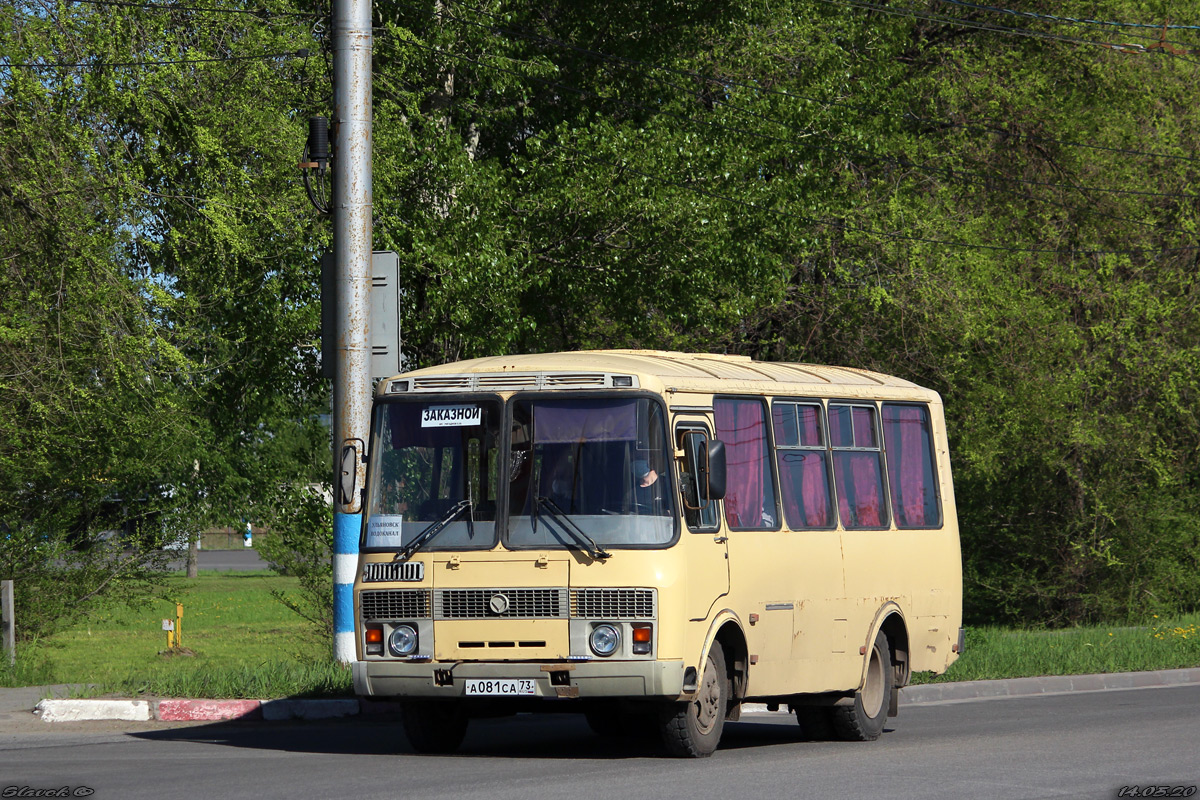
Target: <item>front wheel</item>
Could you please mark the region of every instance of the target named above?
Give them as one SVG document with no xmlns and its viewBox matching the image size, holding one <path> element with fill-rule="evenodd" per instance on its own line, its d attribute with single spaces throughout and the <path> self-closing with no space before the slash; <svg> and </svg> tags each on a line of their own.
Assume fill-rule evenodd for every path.
<svg viewBox="0 0 1200 800">
<path fill-rule="evenodd" d="M 423 754 L 445 754 L 454 752 L 461 744 L 466 734 L 468 719 L 457 702 L 413 702 L 405 704 L 402 711 L 402 720 L 405 733 L 414 750 Z"/>
<path fill-rule="evenodd" d="M 671 704 L 664 712 L 660 722 L 660 731 L 667 750 L 673 755 L 684 757 L 707 757 L 715 751 L 722 735 L 729 695 L 724 656 L 720 644 L 714 642 L 707 658 L 701 684 L 695 698 L 687 703 Z"/>
<path fill-rule="evenodd" d="M 883 731 L 893 690 L 890 650 L 885 634 L 881 631 L 877 635 L 871 652 L 863 687 L 850 699 L 834 707 L 832 718 L 834 731 L 838 738 L 847 741 L 871 741 L 879 738 Z"/>
</svg>

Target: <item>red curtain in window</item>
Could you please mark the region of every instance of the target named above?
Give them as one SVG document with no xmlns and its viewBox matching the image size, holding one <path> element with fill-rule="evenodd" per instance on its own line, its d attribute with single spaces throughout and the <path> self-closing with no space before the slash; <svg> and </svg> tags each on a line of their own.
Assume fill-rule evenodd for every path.
<svg viewBox="0 0 1200 800">
<path fill-rule="evenodd" d="M 937 524 L 937 513 L 933 503 L 936 493 L 932 485 L 926 486 L 927 481 L 932 481 L 932 469 L 927 467 L 931 460 L 928 423 L 925 410 L 919 407 L 897 406 L 884 406 L 884 435 L 889 457 L 889 478 L 899 527 L 923 527 Z"/>
<path fill-rule="evenodd" d="M 849 528 L 883 527 L 882 480 L 878 454 L 870 452 L 834 452 L 835 472 L 839 488 L 838 501 L 844 525 Z"/>
<path fill-rule="evenodd" d="M 882 471 L 878 452 L 848 452 L 835 450 L 834 457 L 835 478 L 838 486 L 838 502 L 843 524 L 848 528 L 868 528 L 883 527 L 885 518 L 883 499 Z M 869 408 L 853 407 L 849 409 L 854 440 L 852 446 L 862 448 L 873 448 L 878 447 L 873 424 L 874 412 Z M 850 447 L 852 443 L 835 439 L 834 446 Z M 838 410 L 839 414 L 846 414 L 844 408 Z"/>
<path fill-rule="evenodd" d="M 787 450 L 779 449 L 778 454 L 781 482 L 788 524 L 793 528 L 820 528 L 829 526 L 829 494 L 824 451 L 812 450 Z M 798 407 L 799 443 L 807 445 L 821 445 L 816 407 Z"/>
<path fill-rule="evenodd" d="M 731 527 L 754 528 L 763 526 L 762 515 L 764 480 L 763 467 L 766 448 L 766 430 L 763 403 L 746 400 L 716 400 L 713 405 L 718 438 L 725 443 L 727 467 L 727 491 L 724 503 L 726 521 Z"/>
</svg>

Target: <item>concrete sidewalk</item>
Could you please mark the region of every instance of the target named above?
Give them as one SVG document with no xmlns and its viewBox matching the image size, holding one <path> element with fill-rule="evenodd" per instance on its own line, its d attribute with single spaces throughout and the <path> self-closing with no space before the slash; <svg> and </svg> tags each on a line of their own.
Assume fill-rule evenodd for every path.
<svg viewBox="0 0 1200 800">
<path fill-rule="evenodd" d="M 189 699 L 170 698 L 142 700 L 126 699 L 72 699 L 67 697 L 76 686 L 55 686 L 0 689 L 0 713 L 32 711 L 48 722 L 104 720 L 153 721 L 187 721 L 324 719 L 395 712 L 395 704 L 356 698 L 251 700 Z M 1172 687 L 1200 683 L 1200 668 L 1174 670 L 1070 676 L 1052 676 L 999 680 L 929 684 L 906 687 L 900 693 L 901 705 L 914 706 L 1071 693 Z M 770 713 L 763 704 L 747 704 L 743 710 L 748 713 Z"/>
</svg>

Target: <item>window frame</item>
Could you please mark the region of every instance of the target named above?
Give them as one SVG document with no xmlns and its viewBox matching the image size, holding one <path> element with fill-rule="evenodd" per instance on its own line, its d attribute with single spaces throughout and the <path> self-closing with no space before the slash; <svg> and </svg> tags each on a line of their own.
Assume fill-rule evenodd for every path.
<svg viewBox="0 0 1200 800">
<path fill-rule="evenodd" d="M 826 406 L 828 439 L 832 463 L 835 500 L 838 504 L 839 527 L 847 531 L 886 531 L 893 529 L 893 522 L 885 446 L 882 431 L 882 423 L 879 400 L 847 399 L 831 399 L 825 401 Z M 837 460 L 835 455 L 840 452 L 855 453 L 876 453 L 880 470 L 882 511 L 882 524 L 875 526 L 856 525 L 852 527 L 846 524 L 846 520 L 841 518 L 840 507 L 841 492 L 837 474 Z M 831 409 L 835 406 L 853 408 L 865 408 L 871 411 L 877 445 L 873 447 L 858 447 L 857 443 L 851 447 L 833 445 L 832 424 L 829 420 L 833 417 Z M 853 422 L 853 411 L 851 411 L 851 436 L 855 438 Z"/>
<path fill-rule="evenodd" d="M 703 434 L 706 442 L 714 441 L 714 436 L 705 419 L 681 420 L 677 418 L 675 422 L 674 435 L 677 444 L 684 452 L 684 459 L 676 459 L 677 464 L 679 495 L 679 514 L 683 527 L 686 527 L 689 533 L 711 533 L 720 531 L 723 517 L 720 499 L 711 499 L 707 500 L 714 512 L 714 521 L 711 526 L 702 524 L 694 526 L 688 523 L 688 508 L 684 500 L 684 464 L 689 452 L 680 440 L 689 432 L 698 432 Z M 697 509 L 698 518 L 702 515 L 704 508 Z"/>
<path fill-rule="evenodd" d="M 426 404 L 445 405 L 458 403 L 493 402 L 499 405 L 498 436 L 502 437 L 505 423 L 509 416 L 507 400 L 502 396 L 494 393 L 413 393 L 381 396 L 371 406 L 370 441 L 375 445 L 367 455 L 365 486 L 373 489 L 374 470 L 381 468 L 382 448 L 377 438 L 381 422 L 379 418 L 386 408 L 393 404 Z M 476 546 L 443 546 L 435 541 L 422 548 L 422 552 L 484 552 L 493 550 L 501 540 L 502 530 L 501 497 L 507 493 L 507 487 L 498 470 L 495 489 L 496 517 L 492 522 L 493 536 L 490 543 Z M 362 506 L 361 523 L 359 534 L 359 550 L 363 553 L 396 553 L 397 547 L 366 547 L 366 539 L 371 505 L 376 499 L 372 496 L 368 496 Z M 508 443 L 503 439 L 496 448 L 498 457 L 503 458 Z"/>
<path fill-rule="evenodd" d="M 778 487 L 778 497 L 787 529 L 794 531 L 821 531 L 836 530 L 840 524 L 840 514 L 828 422 L 826 402 L 819 398 L 780 396 L 771 397 L 770 409 L 772 414 L 772 434 L 774 434 L 774 410 L 777 405 L 804 406 L 818 408 L 821 438 L 820 446 L 804 445 L 779 445 L 778 437 L 774 437 L 773 448 Z M 783 486 L 782 471 L 777 463 L 781 453 L 787 451 L 819 452 L 823 454 L 826 484 L 830 506 L 830 524 L 823 526 L 807 526 L 793 527 L 787 519 L 786 504 L 783 497 Z"/>
<path fill-rule="evenodd" d="M 717 418 L 717 404 L 721 401 L 749 401 L 758 403 L 764 410 L 763 423 L 766 440 L 766 465 L 770 474 L 769 481 L 763 484 L 771 486 L 773 493 L 774 526 L 770 527 L 761 526 L 751 527 L 732 526 L 727 516 L 728 502 L 723 502 L 721 518 L 727 530 L 734 532 L 777 532 L 784 528 L 779 502 L 779 491 L 774 460 L 774 436 L 769 397 L 765 395 L 718 394 L 713 396 L 713 437 L 720 440 Z M 731 473 L 727 462 L 726 501 L 727 501 Z M 725 442 L 727 455 L 730 447 L 729 443 Z"/>
<path fill-rule="evenodd" d="M 891 468 L 890 457 L 886 449 L 887 439 L 883 429 L 883 406 L 890 406 L 918 408 L 925 412 L 928 423 L 928 442 L 931 459 L 930 465 L 935 496 L 935 504 L 938 511 L 939 521 L 938 525 L 912 526 L 901 526 L 895 514 L 891 515 L 892 523 L 897 530 L 942 530 L 945 526 L 946 511 L 944 506 L 940 483 L 940 477 L 937 454 L 937 438 L 934 432 L 934 417 L 929 404 L 918 401 L 880 401 L 880 432 L 885 455 L 885 479 L 887 483 L 889 502 L 891 502 Z"/>
<path fill-rule="evenodd" d="M 664 432 L 666 436 L 665 447 L 674 448 L 670 433 L 670 414 L 663 395 L 649 391 L 636 389 L 623 391 L 619 390 L 521 391 L 509 395 L 504 402 L 504 418 L 501 428 L 501 464 L 510 464 L 511 436 L 516 404 L 521 401 L 564 400 L 635 400 L 646 399 L 658 406 L 662 414 Z M 510 482 L 507 475 L 501 474 L 501 496 L 497 502 L 503 505 L 497 521 L 498 541 L 503 550 L 511 552 L 556 551 L 571 552 L 571 548 L 548 548 L 545 544 L 515 545 L 509 540 L 510 512 Z M 682 524 L 682 510 L 676 507 L 672 515 L 672 530 L 670 539 L 660 543 L 604 544 L 605 550 L 664 550 L 675 546 L 680 540 Z M 664 489 L 673 499 L 678 496 L 673 469 L 665 469 L 659 479 L 669 483 Z M 668 449 L 663 455 L 669 459 L 673 456 L 673 449 Z"/>
</svg>

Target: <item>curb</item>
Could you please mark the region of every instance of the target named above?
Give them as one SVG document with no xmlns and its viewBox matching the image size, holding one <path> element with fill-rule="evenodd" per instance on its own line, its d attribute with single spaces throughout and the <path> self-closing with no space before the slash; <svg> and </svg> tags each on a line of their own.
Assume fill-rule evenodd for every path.
<svg viewBox="0 0 1200 800">
<path fill-rule="evenodd" d="M 43 699 L 32 711 L 46 722 L 63 722 L 109 720 L 142 721 L 211 721 L 256 720 L 277 721 L 327 719 L 380 712 L 381 703 L 361 702 L 357 698 L 335 699 L 285 699 L 265 700 L 173 699 L 144 700 Z"/>
<path fill-rule="evenodd" d="M 1066 676 L 1047 676 L 1008 679 L 925 684 L 900 689 L 900 703 L 906 706 L 916 706 L 1010 698 L 1057 695 L 1080 692 L 1093 692 L 1150 688 L 1167 688 L 1187 685 L 1200 684 L 1200 668 Z M 771 713 L 765 704 L 745 704 L 742 711 L 750 713 Z"/>
<path fill-rule="evenodd" d="M 152 700 L 48 699 L 39 702 L 33 712 L 47 722 L 65 722 L 103 720 L 148 721 L 312 720 L 395 713 L 395 704 L 362 698 L 324 699 L 214 700 L 172 698 Z M 1164 688 L 1200 684 L 1200 668 L 1072 676 L 1055 676 L 906 686 L 899 694 L 903 705 L 913 706 L 1045 695 L 1150 688 Z M 743 712 L 751 714 L 769 714 L 766 704 L 750 703 L 743 706 Z"/>
<path fill-rule="evenodd" d="M 901 690 L 901 701 L 911 705 L 922 705 L 1010 697 L 1025 697 L 1043 695 L 1056 695 L 1077 692 L 1091 692 L 1148 688 L 1166 688 L 1200 683 L 1200 668 L 1068 676 L 1051 676 L 911 686 Z"/>
</svg>

